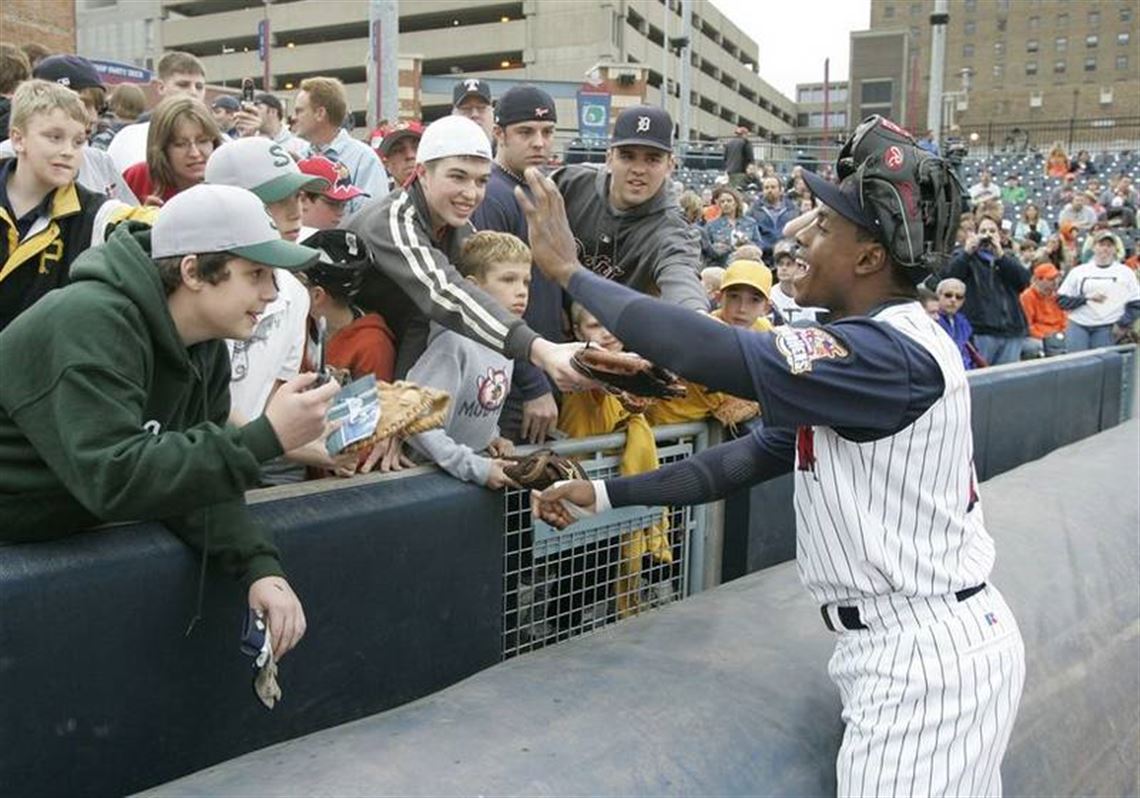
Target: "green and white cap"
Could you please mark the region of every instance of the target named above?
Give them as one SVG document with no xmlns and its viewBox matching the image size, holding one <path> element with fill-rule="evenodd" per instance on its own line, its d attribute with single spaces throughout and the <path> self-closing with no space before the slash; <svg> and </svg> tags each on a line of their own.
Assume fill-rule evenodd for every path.
<svg viewBox="0 0 1140 798">
<path fill-rule="evenodd" d="M 260 199 L 248 190 L 227 185 L 199 184 L 175 195 L 160 208 L 151 232 L 151 255 L 154 259 L 195 254 L 226 252 L 254 262 L 291 271 L 303 270 L 318 259 L 319 251 L 282 239 Z"/>
<path fill-rule="evenodd" d="M 281 200 L 300 190 L 321 194 L 329 187 L 328 181 L 322 178 L 302 173 L 290 155 L 280 144 L 263 137 L 247 137 L 228 142 L 214 151 L 207 162 L 205 174 L 205 183 L 234 186 L 251 191 L 266 204 Z"/>
</svg>

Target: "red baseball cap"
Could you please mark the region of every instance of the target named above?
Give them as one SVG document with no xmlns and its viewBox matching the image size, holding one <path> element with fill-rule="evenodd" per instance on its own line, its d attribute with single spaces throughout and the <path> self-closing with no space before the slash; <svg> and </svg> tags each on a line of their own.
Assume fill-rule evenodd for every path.
<svg viewBox="0 0 1140 798">
<path fill-rule="evenodd" d="M 322 178 L 328 181 L 328 188 L 322 193 L 329 199 L 341 202 L 347 201 L 359 196 L 368 194 L 352 184 L 348 176 L 347 170 L 342 165 L 322 156 L 315 156 L 301 160 L 297 165 L 302 173 Z"/>
<path fill-rule="evenodd" d="M 373 131 L 371 138 L 372 147 L 383 156 L 388 155 L 393 145 L 403 138 L 413 138 L 418 141 L 424 132 L 424 125 L 418 120 L 412 119 L 382 126 Z"/>
<path fill-rule="evenodd" d="M 1056 266 L 1050 263 L 1041 263 L 1034 268 L 1033 273 L 1034 278 L 1045 280 L 1053 279 L 1061 273 Z"/>
</svg>

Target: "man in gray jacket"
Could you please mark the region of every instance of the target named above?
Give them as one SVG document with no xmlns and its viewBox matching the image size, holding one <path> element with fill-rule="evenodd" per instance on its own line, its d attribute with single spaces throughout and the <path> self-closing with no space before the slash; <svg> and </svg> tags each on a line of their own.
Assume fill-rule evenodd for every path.
<svg viewBox="0 0 1140 798">
<path fill-rule="evenodd" d="M 686 222 L 676 200 L 670 196 L 667 183 L 672 170 L 672 119 L 665 110 L 649 106 L 633 106 L 623 111 L 616 120 L 604 171 L 592 165 L 568 166 L 551 175 L 565 201 L 566 212 L 577 243 L 580 262 L 591 271 L 643 293 L 657 295 L 668 302 L 699 311 L 708 311 L 707 297 L 699 279 L 700 247 L 698 231 Z"/>
</svg>

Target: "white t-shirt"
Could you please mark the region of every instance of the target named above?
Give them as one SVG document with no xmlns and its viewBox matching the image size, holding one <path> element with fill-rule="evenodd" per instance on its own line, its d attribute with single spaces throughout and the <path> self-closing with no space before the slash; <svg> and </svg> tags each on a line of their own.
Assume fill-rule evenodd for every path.
<svg viewBox="0 0 1140 798">
<path fill-rule="evenodd" d="M 818 314 L 825 309 L 814 307 L 802 307 L 798 305 L 794 298 L 785 293 L 777 282 L 770 291 L 770 299 L 780 312 L 787 324 L 804 321 L 815 321 Z"/>
<path fill-rule="evenodd" d="M 969 192 L 971 203 L 975 205 L 983 201 L 990 199 L 1000 199 L 1001 195 L 1001 188 L 995 183 L 991 183 L 987 186 L 979 182 L 970 187 Z"/>
<path fill-rule="evenodd" d="M 127 125 L 118 131 L 108 146 L 107 151 L 119 172 L 124 172 L 133 165 L 146 160 L 146 145 L 150 121 Z"/>
<path fill-rule="evenodd" d="M 1129 302 L 1140 299 L 1140 285 L 1135 274 L 1129 268 L 1118 262 L 1102 268 L 1091 261 L 1074 267 L 1065 278 L 1058 291 L 1060 296 L 1079 297 L 1089 297 L 1098 293 L 1104 294 L 1107 298 L 1102 302 L 1089 301 L 1068 313 L 1070 321 L 1088 327 L 1117 323 L 1123 314 L 1125 305 Z"/>
<path fill-rule="evenodd" d="M 310 303 L 308 291 L 290 272 L 279 269 L 274 272 L 278 286 L 278 296 L 263 313 L 249 341 L 226 340 L 231 359 L 231 407 L 247 422 L 262 415 L 276 380 L 288 381 L 299 374 L 305 346 L 306 324 Z"/>
</svg>

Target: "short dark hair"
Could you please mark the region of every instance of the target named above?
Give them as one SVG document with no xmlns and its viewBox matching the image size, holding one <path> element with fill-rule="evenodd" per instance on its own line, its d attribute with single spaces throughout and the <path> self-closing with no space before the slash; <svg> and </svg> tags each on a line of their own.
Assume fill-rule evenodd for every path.
<svg viewBox="0 0 1140 798">
<path fill-rule="evenodd" d="M 212 285 L 217 285 L 229 278 L 230 274 L 228 266 L 229 261 L 238 257 L 227 252 L 197 253 L 197 273 L 200 279 Z M 172 295 L 182 283 L 181 265 L 184 255 L 154 259 L 167 297 Z"/>
</svg>

